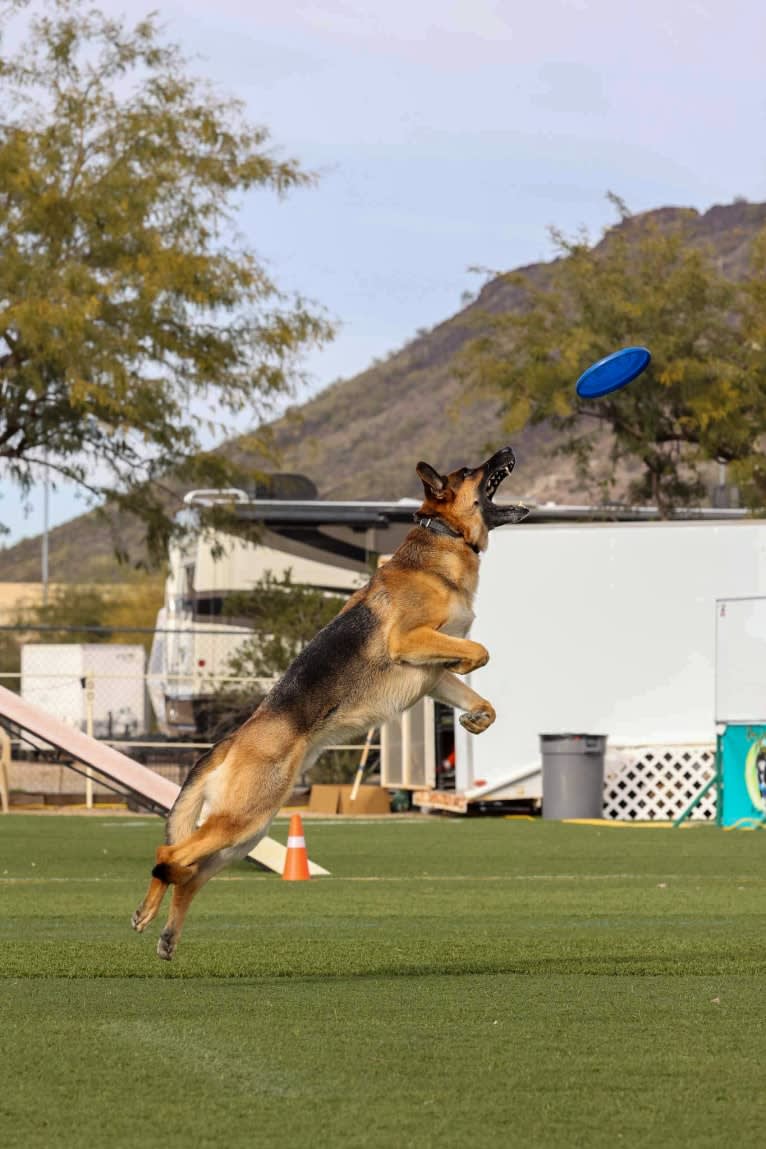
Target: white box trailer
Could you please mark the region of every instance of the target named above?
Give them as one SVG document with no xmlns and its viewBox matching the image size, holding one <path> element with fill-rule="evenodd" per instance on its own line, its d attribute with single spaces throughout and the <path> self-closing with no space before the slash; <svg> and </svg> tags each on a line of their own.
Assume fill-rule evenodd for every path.
<svg viewBox="0 0 766 1149">
<path fill-rule="evenodd" d="M 123 738 L 145 733 L 147 728 L 145 669 L 145 651 L 141 645 L 115 644 L 27 644 L 21 648 L 21 696 L 57 718 L 85 732 L 87 717 L 85 682 L 88 676 L 92 676 L 94 690 L 93 707 L 94 735 L 98 738 Z"/>
<path fill-rule="evenodd" d="M 766 598 L 761 597 L 721 598 L 716 605 L 716 721 L 720 724 L 766 724 Z"/>
<path fill-rule="evenodd" d="M 766 521 L 686 521 L 670 522 L 538 524 L 511 527 L 493 532 L 482 566 L 472 637 L 488 646 L 491 662 L 469 678 L 473 687 L 495 705 L 498 721 L 485 733 L 473 737 L 455 723 L 455 794 L 416 794 L 418 804 L 462 808 L 472 801 L 539 800 L 542 795 L 540 735 L 546 733 L 592 733 L 608 735 L 610 746 L 710 746 L 715 740 L 716 599 L 766 594 Z"/>
</svg>

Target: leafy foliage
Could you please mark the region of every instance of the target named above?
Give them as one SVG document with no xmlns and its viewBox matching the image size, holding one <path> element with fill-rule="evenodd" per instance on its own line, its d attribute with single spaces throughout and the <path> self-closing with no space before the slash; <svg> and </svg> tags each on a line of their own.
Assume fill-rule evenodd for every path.
<svg viewBox="0 0 766 1149">
<path fill-rule="evenodd" d="M 42 467 L 81 485 L 93 499 L 141 517 L 151 550 L 161 553 L 173 525 L 169 481 L 224 486 L 231 466 L 223 455 L 201 452 L 204 407 L 230 414 L 247 410 L 255 423 L 298 379 L 297 359 L 306 346 L 330 337 L 328 322 L 300 299 L 282 296 L 261 262 L 235 233 L 235 211 L 240 195 L 262 188 L 280 195 L 312 181 L 294 160 L 278 158 L 270 149 L 267 130 L 246 122 L 242 107 L 190 73 L 178 46 L 164 40 L 153 16 L 130 28 L 77 0 L 53 0 L 31 17 L 28 37 L 16 54 L 0 57 L 0 459 L 6 474 L 27 490 Z M 15 4 L 0 17 L 1 32 L 25 4 Z"/>
<path fill-rule="evenodd" d="M 743 286 L 741 299 L 743 336 L 747 357 L 749 387 L 755 396 L 761 397 L 766 385 L 766 230 L 763 229 L 752 245 L 751 258 L 752 273 Z M 750 503 L 762 507 L 766 506 L 766 458 L 762 451 L 754 450 L 735 461 L 732 471 Z M 764 411 L 759 408 L 756 414 L 750 417 L 760 419 L 757 430 L 764 428 Z"/>
<path fill-rule="evenodd" d="M 137 635 L 131 632 L 132 628 L 145 628 L 148 632 L 155 626 L 157 613 L 163 601 L 163 587 L 160 581 L 146 579 L 141 584 L 114 588 L 84 585 L 60 585 L 52 588 L 47 601 L 23 604 L 18 608 L 13 619 L 13 625 L 33 635 L 37 629 L 39 641 L 71 643 L 129 642 L 143 643 L 149 649 L 153 634 Z"/>
<path fill-rule="evenodd" d="M 753 275 L 743 286 L 724 277 L 707 250 L 691 244 L 684 222 L 667 227 L 649 217 L 633 218 L 619 199 L 611 197 L 620 214 L 620 225 L 595 246 L 583 235 L 571 240 L 558 231 L 552 232 L 560 257 L 546 286 L 536 286 L 521 276 L 509 277 L 525 293 L 523 310 L 486 318 L 486 331 L 468 346 L 462 365 L 465 379 L 501 396 L 506 427 L 510 432 L 545 421 L 568 433 L 564 449 L 577 457 L 583 474 L 590 471 L 597 439 L 590 431 L 599 425 L 611 431 L 611 458 L 602 484 L 608 495 L 618 462 L 632 459 L 640 462 L 640 473 L 631 490 L 633 499 L 654 501 L 665 515 L 704 496 L 704 466 L 714 459 L 732 464 L 752 500 L 766 492 L 766 476 L 762 472 L 760 438 L 766 415 L 766 298 L 763 275 L 766 264 L 766 237 L 755 247 Z M 573 388 L 578 375 L 593 361 L 630 344 L 645 344 L 652 350 L 652 365 L 637 384 L 595 401 L 580 399 Z"/>
<path fill-rule="evenodd" d="M 280 579 L 268 572 L 248 591 L 230 593 L 224 599 L 222 621 L 251 627 L 254 632 L 229 659 L 225 673 L 231 677 L 251 680 L 245 685 L 228 683 L 215 691 L 215 698 L 210 704 L 207 722 L 210 736 L 216 741 L 236 729 L 253 711 L 265 694 L 270 680 L 281 675 L 304 646 L 338 613 L 345 601 L 344 597 L 329 594 L 293 582 L 289 569 Z"/>
<path fill-rule="evenodd" d="M 294 583 L 289 569 L 280 579 L 268 573 L 250 591 L 229 593 L 224 601 L 223 611 L 226 616 L 240 618 L 256 632 L 229 661 L 229 671 L 232 675 L 265 678 L 281 675 L 299 652 L 317 633 L 335 617 L 344 604 L 345 598 Z"/>
<path fill-rule="evenodd" d="M 106 642 L 112 637 L 108 625 L 109 603 L 107 595 L 100 587 L 76 586 L 54 587 L 47 601 L 24 605 L 18 609 L 14 623 L 32 633 L 39 627 L 46 628 L 34 638 L 48 643 L 63 643 Z"/>
<path fill-rule="evenodd" d="M 20 647 L 16 637 L 13 633 L 5 632 L 0 632 L 0 686 L 18 693 L 19 685 L 18 675 L 20 672 L 21 658 Z M 12 677 L 3 677 L 8 674 Z"/>
</svg>

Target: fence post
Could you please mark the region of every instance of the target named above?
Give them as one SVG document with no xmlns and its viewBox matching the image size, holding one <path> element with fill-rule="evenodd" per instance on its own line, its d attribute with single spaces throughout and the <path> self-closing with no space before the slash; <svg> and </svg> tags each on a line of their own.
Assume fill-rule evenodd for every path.
<svg viewBox="0 0 766 1149">
<path fill-rule="evenodd" d="M 94 722 L 93 718 L 95 686 L 93 673 L 90 669 L 86 674 L 85 681 L 86 727 L 86 733 L 91 739 L 94 735 Z M 86 808 L 90 811 L 93 807 L 93 774 L 90 766 L 86 766 Z"/>
<path fill-rule="evenodd" d="M 376 729 L 373 725 L 368 731 L 354 780 L 350 796 L 350 801 L 355 802 L 364 773 L 372 741 Z"/>
<path fill-rule="evenodd" d="M 0 800 L 2 807 L 2 812 L 7 814 L 9 811 L 9 770 L 11 759 L 11 745 L 10 738 L 7 732 L 4 728 L 0 727 Z"/>
</svg>

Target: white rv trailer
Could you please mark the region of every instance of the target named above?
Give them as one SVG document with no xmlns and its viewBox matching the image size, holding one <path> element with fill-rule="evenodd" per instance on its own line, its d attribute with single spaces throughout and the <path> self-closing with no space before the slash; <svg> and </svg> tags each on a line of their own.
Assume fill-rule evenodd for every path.
<svg viewBox="0 0 766 1149">
<path fill-rule="evenodd" d="M 231 675 L 230 660 L 252 633 L 244 618 L 234 624 L 222 614 L 228 593 L 251 590 L 267 573 L 281 579 L 289 570 L 293 583 L 347 596 L 366 582 L 379 549 L 391 547 L 390 530 L 395 534 L 394 547 L 412 523 L 412 515 L 418 504 L 411 499 L 396 503 L 340 503 L 252 498 L 240 490 L 190 492 L 185 499 L 193 522 L 194 508 L 218 502 L 227 502 L 245 527 L 252 522 L 258 527 L 257 541 L 209 530 L 191 532 L 182 543 L 171 546 L 164 604 L 159 614 L 149 664 L 149 693 L 160 730 L 166 733 L 194 734 L 204 720 L 205 708 L 224 677 Z"/>
<path fill-rule="evenodd" d="M 419 805 L 464 810 L 473 802 L 508 801 L 539 803 L 541 796 L 540 734 L 570 732 L 608 734 L 610 746 L 662 747 L 679 751 L 686 790 L 697 785 L 690 753 L 708 769 L 714 741 L 714 603 L 717 598 L 766 593 L 766 525 L 735 510 L 706 508 L 683 520 L 659 522 L 654 508 L 616 510 L 548 505 L 534 508 L 525 524 L 495 531 L 482 570 L 473 635 L 489 647 L 491 662 L 474 676 L 474 687 L 494 702 L 499 720 L 479 737 L 468 736 L 447 711 L 427 700 L 381 731 L 381 781 L 385 787 L 415 790 Z M 416 503 L 342 503 L 243 499 L 237 505 L 237 516 L 259 525 L 263 547 L 270 547 L 285 565 L 268 567 L 275 555 L 256 549 L 234 545 L 227 569 L 216 565 L 204 549 L 179 551 L 174 559 L 166 603 L 166 650 L 173 653 L 163 662 L 168 704 L 186 703 L 202 690 L 209 666 L 219 666 L 244 633 L 216 625 L 215 601 L 222 589 L 246 589 L 268 568 L 277 574 L 301 557 L 322 564 L 305 575 L 307 583 L 348 590 L 367 577 L 372 556 L 394 550 L 411 526 Z M 207 627 L 219 648 L 192 645 L 186 632 Z M 454 739 L 454 775 L 441 768 L 444 749 Z M 187 681 L 167 675 L 170 664 L 180 669 Z"/>
<path fill-rule="evenodd" d="M 714 521 L 710 518 L 668 522 L 558 523 L 534 522 L 495 531 L 484 556 L 472 635 L 490 650 L 490 663 L 470 677 L 471 685 L 495 705 L 498 720 L 487 732 L 474 737 L 455 724 L 455 790 L 442 792 L 434 786 L 433 761 L 415 757 L 411 783 L 419 806 L 464 810 L 471 802 L 510 801 L 540 802 L 542 794 L 540 735 L 567 733 L 607 734 L 610 747 L 708 747 L 715 743 L 715 599 L 766 594 L 766 523 L 731 513 Z"/>
</svg>

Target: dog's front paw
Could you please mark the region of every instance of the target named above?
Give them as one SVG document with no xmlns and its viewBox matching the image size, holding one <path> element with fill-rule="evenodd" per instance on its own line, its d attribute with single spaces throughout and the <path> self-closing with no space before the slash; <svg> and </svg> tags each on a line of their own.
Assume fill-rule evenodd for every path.
<svg viewBox="0 0 766 1149">
<path fill-rule="evenodd" d="M 488 650 L 485 648 L 480 646 L 479 650 L 480 650 L 476 658 L 472 669 L 477 670 L 485 666 L 489 662 L 490 656 Z"/>
<path fill-rule="evenodd" d="M 493 707 L 489 703 L 485 703 L 482 707 L 465 713 L 460 716 L 459 720 L 462 726 L 472 734 L 478 734 L 484 731 L 495 721 L 496 713 Z"/>
<path fill-rule="evenodd" d="M 471 643 L 472 651 L 470 655 L 466 657 L 447 664 L 447 668 L 458 674 L 463 675 L 468 674 L 479 669 L 487 664 L 489 660 L 489 653 L 484 646 L 478 643 Z"/>
</svg>

